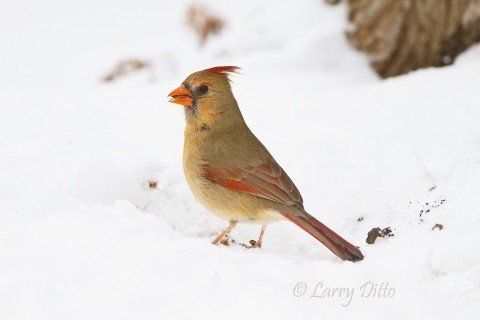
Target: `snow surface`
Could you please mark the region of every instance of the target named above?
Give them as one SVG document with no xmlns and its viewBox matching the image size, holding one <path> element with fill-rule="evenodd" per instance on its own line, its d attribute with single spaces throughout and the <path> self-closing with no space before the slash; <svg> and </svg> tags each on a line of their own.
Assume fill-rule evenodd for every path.
<svg viewBox="0 0 480 320">
<path fill-rule="evenodd" d="M 424 70 L 391 80 L 379 81 L 368 67 L 366 57 L 352 49 L 345 41 L 345 7 L 330 7 L 317 0 L 285 1 L 202 1 L 228 22 L 225 30 L 200 49 L 195 36 L 185 25 L 185 11 L 191 1 L 44 1 L 21 1 L 1 2 L 0 8 L 0 319 L 260 319 L 353 319 L 467 319 L 480 312 L 480 89 L 480 46 L 468 50 L 452 67 Z M 244 70 L 234 78 L 234 92 L 249 125 L 301 189 L 307 210 L 360 248 L 366 256 L 362 263 L 342 262 L 310 236 L 286 221 L 268 226 L 262 250 L 247 250 L 239 246 L 215 247 L 209 243 L 227 224 L 206 212 L 191 196 L 182 174 L 181 161 L 184 120 L 182 109 L 167 102 L 166 95 L 191 72 L 216 65 L 240 65 Z M 120 60 L 127 58 L 149 59 L 154 67 L 108 85 L 98 80 Z M 395 235 L 368 246 L 365 241 L 368 231 L 375 227 L 391 227 Z M 231 235 L 240 243 L 257 237 L 260 226 L 242 224 Z M 148 188 L 149 180 L 157 182 L 157 189 Z M 436 223 L 443 225 L 443 230 L 431 230 Z"/>
</svg>

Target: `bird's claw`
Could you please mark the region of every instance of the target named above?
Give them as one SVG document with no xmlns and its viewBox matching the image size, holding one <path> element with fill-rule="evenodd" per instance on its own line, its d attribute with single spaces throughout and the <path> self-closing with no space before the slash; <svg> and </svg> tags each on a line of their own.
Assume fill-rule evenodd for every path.
<svg viewBox="0 0 480 320">
<path fill-rule="evenodd" d="M 225 246 L 230 246 L 230 245 L 235 243 L 235 239 L 234 241 L 231 237 L 228 236 L 226 236 L 218 243 Z"/>
<path fill-rule="evenodd" d="M 258 242 L 254 240 L 250 240 L 249 243 L 250 244 L 243 244 L 245 243 L 239 244 L 242 246 L 248 249 L 260 248 L 259 249 L 262 247 L 262 243 L 260 242 Z"/>
</svg>

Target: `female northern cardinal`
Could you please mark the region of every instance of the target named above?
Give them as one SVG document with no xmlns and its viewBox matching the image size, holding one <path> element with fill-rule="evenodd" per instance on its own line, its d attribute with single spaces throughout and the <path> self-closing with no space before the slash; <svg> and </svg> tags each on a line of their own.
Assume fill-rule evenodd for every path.
<svg viewBox="0 0 480 320">
<path fill-rule="evenodd" d="M 294 223 L 320 241 L 337 256 L 345 260 L 358 261 L 364 259 L 361 251 L 320 222 L 304 210 L 302 197 L 292 181 L 264 146 L 247 127 L 231 90 L 228 74 L 237 72 L 238 67 L 224 66 L 211 68 L 191 74 L 180 86 L 169 94 L 170 102 L 183 105 L 185 110 L 186 122 L 183 161 L 184 172 L 190 188 L 194 195 L 205 208 L 219 217 L 230 221 L 229 225 L 212 243 L 217 244 L 240 222 L 257 223 L 262 225 L 260 236 L 254 247 L 261 247 L 266 224 L 286 218 Z"/>
</svg>

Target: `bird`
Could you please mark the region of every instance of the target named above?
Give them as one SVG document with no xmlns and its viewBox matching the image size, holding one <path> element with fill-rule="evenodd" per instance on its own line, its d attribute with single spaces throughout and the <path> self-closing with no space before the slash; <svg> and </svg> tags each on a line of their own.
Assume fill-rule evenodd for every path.
<svg viewBox="0 0 480 320">
<path fill-rule="evenodd" d="M 356 262 L 364 258 L 362 252 L 307 212 L 304 208 L 302 196 L 291 179 L 266 148 L 247 126 L 232 91 L 230 75 L 239 73 L 240 68 L 235 66 L 219 66 L 192 73 L 184 80 L 181 85 L 169 94 L 169 102 L 183 106 L 186 122 L 184 133 L 183 162 L 184 175 L 191 191 L 195 197 L 206 210 L 229 222 L 228 226 L 211 242 L 216 245 L 222 243 L 232 229 L 239 223 L 252 223 L 262 225 L 258 241 L 251 241 L 252 247 L 261 248 L 263 238 L 267 224 L 282 220 L 289 220 L 318 240 L 341 259 Z"/>
</svg>

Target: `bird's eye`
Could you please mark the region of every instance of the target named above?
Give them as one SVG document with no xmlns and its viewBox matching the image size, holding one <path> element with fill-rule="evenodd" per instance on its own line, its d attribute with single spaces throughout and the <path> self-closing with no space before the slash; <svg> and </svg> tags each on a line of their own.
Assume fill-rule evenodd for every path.
<svg viewBox="0 0 480 320">
<path fill-rule="evenodd" d="M 199 87 L 198 90 L 199 94 L 203 94 L 202 95 L 208 92 L 209 88 L 207 87 L 209 86 L 203 85 Z"/>
</svg>

